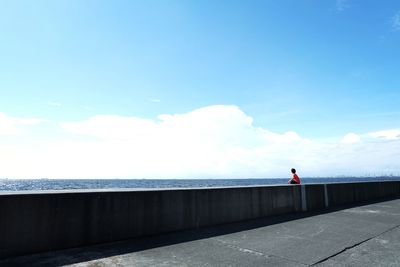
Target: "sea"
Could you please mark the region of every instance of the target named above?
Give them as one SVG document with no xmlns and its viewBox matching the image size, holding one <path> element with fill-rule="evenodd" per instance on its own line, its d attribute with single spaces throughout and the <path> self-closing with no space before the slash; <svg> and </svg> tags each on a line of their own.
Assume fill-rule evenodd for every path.
<svg viewBox="0 0 400 267">
<path fill-rule="evenodd" d="M 239 186 L 274 185 L 287 184 L 288 178 L 264 178 L 242 179 L 233 179 L 0 179 L 0 191 L 13 191 L 36 190 L 94 189 L 116 189 L 165 188 L 199 188 L 216 187 Z M 400 181 L 400 176 L 383 176 L 379 177 L 329 177 L 307 178 L 301 178 L 302 184 L 327 183 L 358 182 L 375 181 Z"/>
</svg>

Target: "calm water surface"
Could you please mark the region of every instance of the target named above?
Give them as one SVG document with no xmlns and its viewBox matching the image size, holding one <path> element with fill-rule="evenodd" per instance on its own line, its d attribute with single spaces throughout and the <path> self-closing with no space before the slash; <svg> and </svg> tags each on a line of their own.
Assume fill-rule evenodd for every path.
<svg viewBox="0 0 400 267">
<path fill-rule="evenodd" d="M 22 180 L 4 179 L 0 179 L 0 191 L 42 190 L 80 189 L 99 189 L 122 188 L 182 188 L 205 187 L 236 186 L 262 185 L 281 184 L 286 184 L 289 178 L 284 179 L 278 178 L 260 179 L 174 179 L 26 179 Z M 338 178 L 328 177 L 326 178 L 302 178 L 302 183 L 306 184 L 313 183 L 357 182 L 372 181 L 400 181 L 400 177 L 349 177 L 351 178 L 342 177 Z"/>
</svg>

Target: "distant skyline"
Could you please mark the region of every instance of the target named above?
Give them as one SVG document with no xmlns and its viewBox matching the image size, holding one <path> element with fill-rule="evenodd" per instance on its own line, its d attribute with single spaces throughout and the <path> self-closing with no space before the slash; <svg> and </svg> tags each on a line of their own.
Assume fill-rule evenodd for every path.
<svg viewBox="0 0 400 267">
<path fill-rule="evenodd" d="M 296 167 L 302 176 L 379 175 L 400 174 L 400 12 L 400 1 L 357 0 L 225 1 L 44 1 L 0 1 L 0 178 L 235 178 L 288 177 L 290 168 Z"/>
</svg>

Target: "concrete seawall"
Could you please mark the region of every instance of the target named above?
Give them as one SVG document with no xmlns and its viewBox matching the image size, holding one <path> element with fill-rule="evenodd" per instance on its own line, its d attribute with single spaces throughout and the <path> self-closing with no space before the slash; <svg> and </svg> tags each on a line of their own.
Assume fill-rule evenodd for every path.
<svg viewBox="0 0 400 267">
<path fill-rule="evenodd" d="M 128 190 L 86 190 L 0 193 L 0 259 L 18 255 L 115 241 L 150 235 L 209 226 L 277 215 L 310 211 L 315 211 L 368 201 L 373 201 L 386 198 L 398 198 L 400 194 L 400 182 L 366 182 L 358 183 L 315 184 L 296 186 L 291 185 L 188 189 Z"/>
</svg>

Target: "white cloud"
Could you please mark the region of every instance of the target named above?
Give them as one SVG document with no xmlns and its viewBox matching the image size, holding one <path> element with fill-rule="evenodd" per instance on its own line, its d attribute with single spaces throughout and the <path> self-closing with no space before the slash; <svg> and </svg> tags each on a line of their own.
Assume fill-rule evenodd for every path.
<svg viewBox="0 0 400 267">
<path fill-rule="evenodd" d="M 392 25 L 393 29 L 397 31 L 400 30 L 400 11 L 398 11 L 392 18 Z"/>
<path fill-rule="evenodd" d="M 4 113 L 0 112 L 0 135 L 17 135 L 23 133 L 23 126 L 35 125 L 41 123 L 43 120 L 35 118 L 23 118 L 11 117 Z"/>
<path fill-rule="evenodd" d="M 72 133 L 91 136 L 104 139 L 131 139 L 137 137 L 137 135 L 145 135 L 150 134 L 154 131 L 155 123 L 151 120 L 144 119 L 133 117 L 125 117 L 109 115 L 103 116 L 95 116 L 87 120 L 79 122 L 66 122 L 60 124 L 62 128 Z"/>
<path fill-rule="evenodd" d="M 379 133 L 359 134 L 349 133 L 340 140 L 327 142 L 307 139 L 292 131 L 276 133 L 254 125 L 252 118 L 235 106 L 218 105 L 201 108 L 182 114 L 164 114 L 153 120 L 134 117 L 113 116 L 109 115 L 95 116 L 82 121 L 60 123 L 68 137 L 62 140 L 45 141 L 27 146 L 3 146 L 0 155 L 1 162 L 0 177 L 104 178 L 218 178 L 287 177 L 290 168 L 296 167 L 302 176 L 362 175 L 372 173 L 385 173 L 400 172 L 398 164 L 400 156 L 400 140 L 391 131 L 383 131 Z"/>
<path fill-rule="evenodd" d="M 341 143 L 346 144 L 351 144 L 355 143 L 360 142 L 360 136 L 356 135 L 358 134 L 353 133 L 349 133 L 347 134 L 342 138 Z"/>
<path fill-rule="evenodd" d="M 338 12 L 344 11 L 344 10 L 349 8 L 350 6 L 349 0 L 336 0 L 336 7 L 337 11 L 340 11 Z"/>
<path fill-rule="evenodd" d="M 376 138 L 381 138 L 391 140 L 400 139 L 400 129 L 392 129 L 388 130 L 385 130 L 374 132 L 369 133 L 369 136 Z"/>
</svg>

